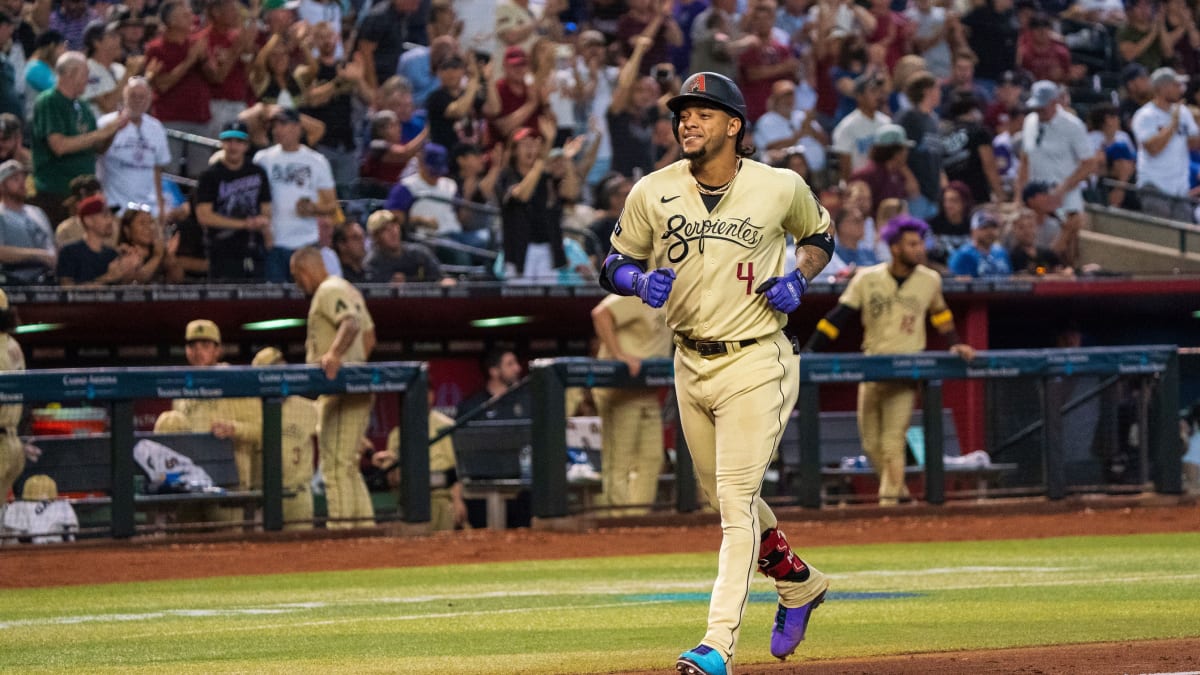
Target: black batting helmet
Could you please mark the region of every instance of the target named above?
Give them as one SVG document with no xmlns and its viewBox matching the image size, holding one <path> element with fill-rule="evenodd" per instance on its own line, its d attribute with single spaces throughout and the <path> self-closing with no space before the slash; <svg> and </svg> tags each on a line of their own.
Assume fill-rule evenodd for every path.
<svg viewBox="0 0 1200 675">
<path fill-rule="evenodd" d="M 747 110 L 744 98 L 736 84 L 726 76 L 712 72 L 700 72 L 692 75 L 685 80 L 678 95 L 671 98 L 666 104 L 673 114 L 673 130 L 678 141 L 679 112 L 686 106 L 693 103 L 715 106 L 739 118 L 742 124 L 737 138 L 740 145 L 747 122 Z"/>
</svg>

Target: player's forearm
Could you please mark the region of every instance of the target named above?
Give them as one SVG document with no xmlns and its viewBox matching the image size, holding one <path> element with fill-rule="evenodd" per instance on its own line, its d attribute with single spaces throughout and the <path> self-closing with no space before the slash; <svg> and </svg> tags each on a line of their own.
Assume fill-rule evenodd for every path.
<svg viewBox="0 0 1200 675">
<path fill-rule="evenodd" d="M 337 332 L 333 341 L 330 346 L 328 351 L 339 358 L 343 357 L 352 345 L 354 340 L 360 332 L 360 325 L 357 317 L 348 317 L 339 324 Z"/>
<path fill-rule="evenodd" d="M 827 266 L 831 258 L 830 254 L 818 246 L 805 244 L 797 246 L 796 252 L 797 256 L 797 268 L 806 279 L 810 281 Z"/>
</svg>

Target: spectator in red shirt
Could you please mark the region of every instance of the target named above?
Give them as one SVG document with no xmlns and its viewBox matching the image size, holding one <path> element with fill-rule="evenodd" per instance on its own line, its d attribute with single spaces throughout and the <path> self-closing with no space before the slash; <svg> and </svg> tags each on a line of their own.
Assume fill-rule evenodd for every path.
<svg viewBox="0 0 1200 675">
<path fill-rule="evenodd" d="M 777 6 L 776 0 L 757 0 L 748 11 L 747 31 L 760 39 L 759 47 L 746 49 L 738 58 L 739 72 L 739 84 L 746 102 L 749 122 L 755 122 L 767 109 L 767 103 L 773 84 L 779 80 L 796 81 L 801 64 L 786 44 L 776 41 L 772 36 Z"/>
<path fill-rule="evenodd" d="M 871 0 L 871 6 L 870 11 L 876 20 L 875 29 L 867 36 L 867 43 L 871 45 L 877 45 L 885 50 L 885 58 L 889 73 L 893 69 L 900 58 L 906 54 L 911 53 L 911 35 L 909 22 L 902 14 L 892 11 L 890 0 Z"/>
<path fill-rule="evenodd" d="M 187 2 L 180 0 L 166 0 L 160 8 L 159 17 L 164 32 L 148 44 L 146 50 L 147 70 L 156 73 L 152 81 L 157 96 L 154 105 L 153 113 L 167 128 L 211 138 L 211 88 L 202 71 L 208 52 L 208 40 L 206 35 L 192 33 L 195 16 Z M 169 137 L 172 156 L 182 158 L 189 176 L 198 176 L 207 166 L 213 150 L 207 146 L 187 144 Z"/>
<path fill-rule="evenodd" d="M 1019 67 L 1030 72 L 1035 80 L 1048 80 L 1062 84 L 1068 82 L 1071 65 L 1071 59 L 1069 51 L 1063 43 L 1055 39 L 1050 18 L 1043 14 L 1038 14 L 1031 18 L 1027 30 L 1021 34 L 1018 41 L 1017 62 Z"/>
<path fill-rule="evenodd" d="M 660 63 L 669 61 L 669 49 L 681 47 L 684 43 L 683 31 L 673 17 L 673 0 L 627 0 L 628 11 L 619 18 L 617 25 L 617 37 L 625 46 L 626 53 L 632 52 L 634 45 L 634 39 L 640 35 L 647 35 L 653 39 L 653 45 L 644 56 L 638 75 L 649 75 L 652 67 Z"/>
<path fill-rule="evenodd" d="M 222 129 L 227 124 L 233 122 L 246 107 L 249 90 L 246 61 L 256 50 L 257 29 L 252 20 L 243 23 L 237 0 L 213 0 L 207 7 L 209 26 L 200 32 L 200 37 L 207 40 L 209 61 L 213 72 L 209 79 L 213 83 L 210 104 L 211 128 Z"/>
<path fill-rule="evenodd" d="M 510 46 L 504 51 L 503 70 L 504 76 L 490 84 L 482 113 L 489 119 L 489 137 L 497 142 L 510 137 L 516 129 L 527 128 L 536 131 L 538 118 L 545 114 L 547 97 L 549 92 L 546 82 L 535 79 L 531 87 L 525 80 L 529 70 L 529 56 L 521 46 Z"/>
</svg>

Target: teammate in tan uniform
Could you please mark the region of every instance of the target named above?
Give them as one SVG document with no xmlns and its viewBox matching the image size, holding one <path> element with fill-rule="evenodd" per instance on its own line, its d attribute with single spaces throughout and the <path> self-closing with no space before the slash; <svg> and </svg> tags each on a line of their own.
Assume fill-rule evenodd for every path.
<svg viewBox="0 0 1200 675">
<path fill-rule="evenodd" d="M 343 278 L 328 276 L 319 248 L 310 246 L 296 250 L 291 259 L 291 273 L 298 287 L 312 298 L 307 321 L 306 361 L 311 364 L 319 364 L 328 379 L 335 379 L 343 363 L 365 363 L 375 345 L 374 323 L 360 292 Z M 329 529 L 374 525 L 374 512 L 367 487 L 359 469 L 360 443 L 367 430 L 374 398 L 372 394 L 321 395 L 318 399 L 318 433 L 322 473 L 325 480 Z"/>
<path fill-rule="evenodd" d="M 203 433 L 210 432 L 219 438 L 232 438 L 240 490 L 260 489 L 262 485 L 261 466 L 261 432 L 262 428 L 261 403 L 258 398 L 224 398 L 220 399 L 173 399 L 171 408 L 181 413 L 186 419 L 192 432 Z M 223 365 L 221 335 L 216 323 L 206 319 L 197 319 L 188 323 L 185 333 L 187 360 L 192 367 L 213 367 Z"/>
<path fill-rule="evenodd" d="M 640 505 L 636 507 L 610 511 L 615 515 L 642 515 L 650 510 L 644 506 L 652 503 L 656 497 L 659 473 L 663 459 L 663 433 L 658 392 L 655 388 L 595 388 L 592 393 L 601 419 L 602 452 L 601 475 L 603 501 L 609 506 Z M 637 296 L 608 295 L 591 312 L 593 324 L 600 343 L 598 358 L 624 361 L 633 377 L 638 375 L 644 358 L 668 358 L 671 354 L 673 334 L 666 324 L 664 312 L 645 305 Z"/>
<path fill-rule="evenodd" d="M 457 476 L 455 452 L 451 435 L 447 435 L 429 446 L 430 483 L 431 491 L 431 531 L 450 531 L 459 526 L 469 527 L 467 520 L 467 509 L 462 496 L 462 485 Z M 386 450 L 375 454 L 372 461 L 379 467 L 394 466 L 399 459 L 399 427 L 390 430 L 387 440 Z M 453 418 L 431 408 L 428 419 L 428 428 L 431 437 L 454 424 Z M 431 388 L 430 399 L 433 393 Z"/>
<path fill-rule="evenodd" d="M 284 529 L 312 529 L 313 509 L 311 486 L 314 471 L 314 453 L 316 437 L 317 407 L 315 401 L 299 396 L 287 396 L 282 403 L 282 463 L 282 486 L 285 493 L 282 504 Z M 278 348 L 270 347 L 258 351 L 251 363 L 256 366 L 282 365 L 287 362 Z"/>
<path fill-rule="evenodd" d="M 0 513 L 6 504 L 8 495 L 14 483 L 24 470 L 27 457 L 35 461 L 41 452 L 35 446 L 24 444 L 17 434 L 23 411 L 23 404 L 0 405 Z M 0 288 L 0 372 L 25 370 L 25 362 L 20 345 L 11 334 L 18 324 L 16 309 L 10 306 L 7 294 Z"/>
<path fill-rule="evenodd" d="M 951 312 L 943 299 L 941 276 L 923 265 L 927 224 L 916 218 L 901 216 L 890 221 L 881 231 L 880 237 L 889 247 L 893 260 L 862 269 L 854 276 L 835 307 L 820 321 L 805 350 L 819 350 L 838 337 L 842 326 L 855 313 L 860 315 L 864 331 L 863 350 L 866 355 L 913 353 L 923 351 L 926 345 L 925 316 L 950 345 L 950 350 L 967 360 L 974 358 L 974 348 L 959 341 Z M 879 504 L 891 505 L 908 496 L 905 480 L 905 433 L 910 423 L 917 387 L 917 382 L 899 381 L 860 382 L 858 393 L 858 423 L 864 450 L 879 478 Z"/>
<path fill-rule="evenodd" d="M 666 306 L 667 323 L 676 334 L 675 383 L 683 428 L 701 486 L 721 515 L 723 536 L 708 617 L 708 629 L 699 646 L 680 655 L 675 668 L 686 675 L 727 675 L 734 655 L 755 565 L 775 580 L 780 602 L 771 641 L 771 652 L 781 659 L 792 653 L 804 637 L 810 613 L 823 600 L 829 579 L 796 556 L 776 526 L 777 520 L 761 496 L 762 481 L 799 394 L 799 350 L 781 331 L 811 280 L 828 262 L 833 248 L 829 217 L 799 175 L 750 160 L 753 148 L 740 147 L 746 124 L 745 101 L 733 81 L 714 73 L 696 73 L 683 82 L 681 93 L 669 101 L 684 159 L 643 177 L 633 188 L 611 238 L 613 251 L 604 262 L 601 284 L 620 295 L 636 295 L 652 307 Z M 798 270 L 784 269 L 787 234 L 796 238 Z"/>
</svg>

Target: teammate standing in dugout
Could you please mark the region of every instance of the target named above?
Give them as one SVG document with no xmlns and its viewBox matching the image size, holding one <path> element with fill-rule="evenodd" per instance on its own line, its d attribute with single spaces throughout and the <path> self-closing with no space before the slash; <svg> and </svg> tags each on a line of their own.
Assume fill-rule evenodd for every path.
<svg viewBox="0 0 1200 675">
<path fill-rule="evenodd" d="M 735 84 L 723 75 L 703 71 L 686 79 L 679 94 L 668 101 L 684 159 L 645 176 L 633 188 L 611 237 L 612 251 L 602 267 L 601 286 L 614 293 L 637 296 L 652 307 L 664 307 L 676 342 L 675 383 L 683 429 L 702 488 L 720 512 L 723 535 L 705 635 L 698 646 L 681 654 L 675 668 L 686 675 L 727 675 L 734 655 L 755 567 L 775 581 L 780 602 L 771 638 L 771 653 L 780 659 L 789 656 L 803 640 L 811 613 L 824 599 L 829 579 L 795 554 L 778 528 L 776 518 L 761 496 L 762 481 L 799 394 L 799 344 L 782 333 L 789 313 L 797 309 L 810 280 L 828 263 L 834 246 L 828 214 L 800 175 L 752 161 L 753 148 L 742 146 L 747 121 L 745 100 Z M 786 235 L 795 237 L 797 269 L 785 271 Z"/>
<path fill-rule="evenodd" d="M 949 350 L 968 361 L 974 358 L 974 349 L 959 339 L 952 314 L 943 298 L 941 275 L 922 264 L 925 258 L 925 239 L 930 227 L 923 221 L 906 215 L 890 220 L 881 230 L 880 237 L 889 247 L 892 260 L 862 269 L 854 276 L 833 310 L 820 320 L 804 351 L 819 351 L 838 337 L 843 326 L 855 313 L 860 315 L 864 331 L 862 349 L 866 355 L 913 353 L 923 351 L 926 345 L 925 315 L 949 345 Z M 860 382 L 858 390 L 857 420 L 864 450 L 879 479 L 878 497 L 880 505 L 896 505 L 899 499 L 909 497 L 905 481 L 905 435 L 911 420 L 917 386 L 915 381 Z"/>
</svg>

